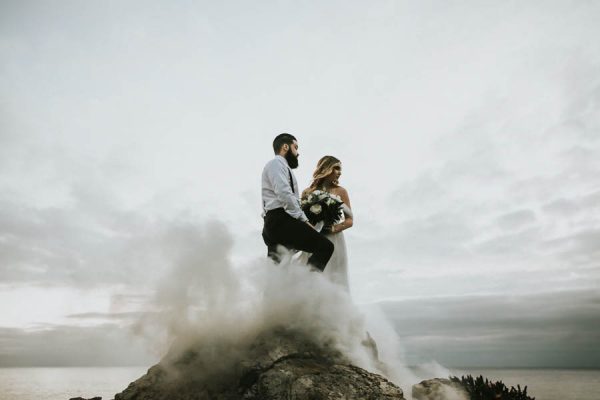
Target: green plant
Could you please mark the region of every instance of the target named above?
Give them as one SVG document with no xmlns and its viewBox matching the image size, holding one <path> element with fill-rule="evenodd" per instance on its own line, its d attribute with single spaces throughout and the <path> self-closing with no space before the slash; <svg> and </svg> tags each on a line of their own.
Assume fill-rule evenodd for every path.
<svg viewBox="0 0 600 400">
<path fill-rule="evenodd" d="M 535 400 L 535 398 L 529 397 L 527 394 L 527 385 L 522 390 L 519 384 L 517 388 L 513 387 L 508 388 L 502 381 L 498 381 L 494 382 L 485 378 L 481 375 L 478 377 L 474 378 L 470 375 L 460 377 L 452 376 L 448 377 L 452 381 L 462 385 L 469 394 L 470 400 Z"/>
</svg>

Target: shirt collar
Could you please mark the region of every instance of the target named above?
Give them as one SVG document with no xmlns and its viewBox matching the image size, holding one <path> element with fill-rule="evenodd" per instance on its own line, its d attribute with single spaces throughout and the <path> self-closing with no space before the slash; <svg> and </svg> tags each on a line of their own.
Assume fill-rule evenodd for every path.
<svg viewBox="0 0 600 400">
<path fill-rule="evenodd" d="M 280 160 L 284 162 L 286 166 L 290 167 L 289 166 L 289 165 L 287 161 L 284 157 L 280 155 L 276 155 L 275 158 Z"/>
</svg>

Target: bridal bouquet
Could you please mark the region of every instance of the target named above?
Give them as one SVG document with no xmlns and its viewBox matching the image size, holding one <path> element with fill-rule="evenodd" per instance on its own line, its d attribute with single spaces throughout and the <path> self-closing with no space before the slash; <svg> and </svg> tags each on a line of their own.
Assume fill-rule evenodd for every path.
<svg viewBox="0 0 600 400">
<path fill-rule="evenodd" d="M 302 209 L 308 218 L 310 223 L 314 225 L 321 222 L 326 226 L 330 226 L 341 221 L 343 214 L 342 201 L 340 197 L 322 190 L 316 190 L 301 199 L 301 205 Z"/>
</svg>

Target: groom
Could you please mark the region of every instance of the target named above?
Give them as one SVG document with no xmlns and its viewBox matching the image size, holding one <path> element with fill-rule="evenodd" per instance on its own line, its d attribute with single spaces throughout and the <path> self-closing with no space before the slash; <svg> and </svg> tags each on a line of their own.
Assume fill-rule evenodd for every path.
<svg viewBox="0 0 600 400">
<path fill-rule="evenodd" d="M 278 264 L 281 258 L 276 249 L 278 245 L 311 253 L 308 263 L 320 271 L 324 270 L 334 250 L 334 245 L 326 237 L 315 230 L 302 210 L 300 206 L 298 185 L 292 170 L 298 167 L 298 144 L 295 137 L 287 133 L 283 133 L 274 138 L 273 147 L 276 156 L 266 164 L 262 173 L 262 193 L 264 225 L 262 235 L 264 241 L 268 248 L 268 256 Z"/>
</svg>

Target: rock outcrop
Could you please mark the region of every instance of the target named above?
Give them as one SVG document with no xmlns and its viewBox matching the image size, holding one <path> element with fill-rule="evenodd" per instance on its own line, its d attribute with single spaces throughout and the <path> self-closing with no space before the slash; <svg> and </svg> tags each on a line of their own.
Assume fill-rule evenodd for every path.
<svg viewBox="0 0 600 400">
<path fill-rule="evenodd" d="M 470 398 L 468 393 L 460 383 L 454 382 L 448 379 L 438 378 L 426 380 L 412 386 L 412 394 L 413 400 L 466 400 Z"/>
<path fill-rule="evenodd" d="M 115 400 L 156 400 L 160 399 L 181 400 L 284 400 L 318 399 L 405 400 L 401 389 L 383 377 L 353 365 L 331 345 L 317 343 L 304 333 L 280 328 L 261 334 L 244 344 L 221 344 L 207 343 L 185 347 L 182 352 L 173 348 L 161 362 L 148 370 L 147 374 L 130 384 L 128 388 L 115 396 Z"/>
<path fill-rule="evenodd" d="M 88 399 L 81 397 L 76 397 L 68 399 L 71 400 L 102 400 L 102 397 L 93 397 Z"/>
</svg>

